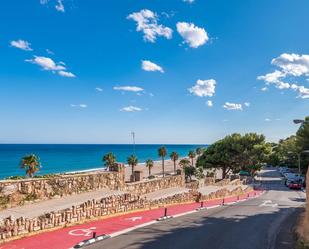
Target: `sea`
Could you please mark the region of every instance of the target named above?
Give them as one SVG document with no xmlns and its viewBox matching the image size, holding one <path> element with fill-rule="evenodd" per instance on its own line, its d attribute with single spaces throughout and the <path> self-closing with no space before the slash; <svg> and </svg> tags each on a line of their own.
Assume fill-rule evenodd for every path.
<svg viewBox="0 0 309 249">
<path fill-rule="evenodd" d="M 135 153 L 140 163 L 144 163 L 147 159 L 151 159 L 155 161 L 160 160 L 157 149 L 163 145 L 157 144 L 136 144 L 135 146 L 131 144 L 67 144 L 0 144 L 0 179 L 4 179 L 8 177 L 17 175 L 21 176 L 25 176 L 25 171 L 20 168 L 20 161 L 23 156 L 30 154 L 36 154 L 40 159 L 41 167 L 38 173 L 40 175 L 58 173 L 63 173 L 94 170 L 104 168 L 102 158 L 106 153 L 111 152 L 115 154 L 117 161 L 126 164 L 127 157 Z M 193 145 L 189 144 L 179 145 L 170 145 L 164 145 L 167 149 L 168 155 L 166 159 L 168 159 L 171 152 L 176 151 L 180 157 L 185 157 L 190 150 L 194 150 L 199 147 L 207 147 L 207 145 Z"/>
</svg>

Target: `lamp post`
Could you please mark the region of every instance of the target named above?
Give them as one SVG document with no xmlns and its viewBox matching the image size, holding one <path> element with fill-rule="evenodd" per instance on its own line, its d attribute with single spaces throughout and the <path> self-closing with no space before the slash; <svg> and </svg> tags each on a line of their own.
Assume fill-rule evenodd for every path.
<svg viewBox="0 0 309 249">
<path fill-rule="evenodd" d="M 309 121 L 300 119 L 294 119 L 293 122 L 295 124 L 300 124 L 309 123 Z"/>
<path fill-rule="evenodd" d="M 301 155 L 304 154 L 309 153 L 309 150 L 303 150 L 305 151 L 297 152 L 288 152 L 288 154 L 296 154 L 298 158 L 298 172 L 300 175 L 301 171 Z"/>
<path fill-rule="evenodd" d="M 136 154 L 135 151 L 135 132 L 131 132 L 133 143 L 133 154 L 135 155 Z"/>
</svg>

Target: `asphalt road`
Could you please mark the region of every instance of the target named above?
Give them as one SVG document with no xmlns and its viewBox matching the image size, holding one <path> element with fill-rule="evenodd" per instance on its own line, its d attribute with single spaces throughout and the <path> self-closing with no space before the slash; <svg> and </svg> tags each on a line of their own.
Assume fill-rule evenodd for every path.
<svg viewBox="0 0 309 249">
<path fill-rule="evenodd" d="M 304 204 L 306 194 L 302 191 L 291 191 L 284 186 L 279 174 L 275 169 L 266 169 L 261 172 L 261 180 L 263 187 L 267 189 L 266 193 L 258 198 L 235 204 L 198 212 L 184 216 L 156 223 L 150 226 L 138 229 L 116 237 L 108 239 L 88 247 L 86 249 L 102 249 L 104 248 L 113 249 L 191 249 L 270 249 L 275 248 L 276 238 L 281 226 L 285 226 L 284 222 L 296 209 Z"/>
</svg>

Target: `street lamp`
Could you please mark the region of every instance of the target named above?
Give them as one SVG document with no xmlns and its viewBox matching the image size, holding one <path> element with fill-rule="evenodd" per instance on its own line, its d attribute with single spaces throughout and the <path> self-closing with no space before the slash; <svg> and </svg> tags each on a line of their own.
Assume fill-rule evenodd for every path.
<svg viewBox="0 0 309 249">
<path fill-rule="evenodd" d="M 300 124 L 309 123 L 309 121 L 300 119 L 294 119 L 293 122 L 295 124 Z"/>
<path fill-rule="evenodd" d="M 300 170 L 301 166 L 301 155 L 304 154 L 309 153 L 309 150 L 305 150 L 298 153 L 299 152 L 288 152 L 288 154 L 293 154 L 293 153 L 297 154 L 298 160 L 298 171 L 300 175 L 301 171 L 301 168 Z"/>
</svg>

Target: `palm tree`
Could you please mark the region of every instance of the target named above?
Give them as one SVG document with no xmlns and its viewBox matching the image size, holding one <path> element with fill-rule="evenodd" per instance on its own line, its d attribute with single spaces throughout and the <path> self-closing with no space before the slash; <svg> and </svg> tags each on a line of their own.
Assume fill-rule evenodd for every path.
<svg viewBox="0 0 309 249">
<path fill-rule="evenodd" d="M 135 155 L 131 155 L 127 158 L 127 162 L 130 167 L 131 165 L 132 173 L 132 181 L 135 181 L 134 176 L 134 169 L 135 167 L 138 163 L 138 159 Z"/>
<path fill-rule="evenodd" d="M 149 159 L 147 160 L 146 161 L 146 167 L 148 168 L 149 172 L 149 177 L 151 174 L 151 169 L 153 168 L 154 164 L 153 160 Z"/>
<path fill-rule="evenodd" d="M 102 161 L 105 163 L 103 164 L 109 168 L 114 166 L 116 162 L 116 157 L 112 152 L 108 152 L 110 153 L 105 154 L 102 159 Z"/>
<path fill-rule="evenodd" d="M 179 158 L 179 156 L 177 152 L 172 152 L 170 155 L 170 157 L 174 164 L 174 172 L 176 172 L 176 162 Z"/>
<path fill-rule="evenodd" d="M 163 146 L 158 149 L 158 154 L 160 158 L 161 156 L 162 161 L 162 165 L 163 177 L 165 176 L 164 164 L 164 160 L 167 154 L 167 152 L 166 147 Z"/>
<path fill-rule="evenodd" d="M 28 177 L 33 177 L 34 174 L 39 170 L 40 166 L 41 166 L 39 157 L 33 154 L 29 155 L 27 155 L 22 158 L 20 164 L 21 168 L 26 170 L 26 174 L 30 176 Z"/>
<path fill-rule="evenodd" d="M 194 159 L 196 156 L 196 155 L 195 151 L 191 150 L 190 152 L 189 150 L 188 156 L 191 160 L 192 166 L 194 166 Z"/>
</svg>

